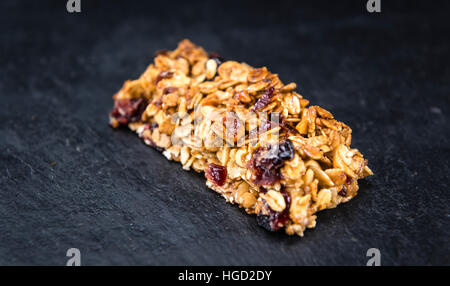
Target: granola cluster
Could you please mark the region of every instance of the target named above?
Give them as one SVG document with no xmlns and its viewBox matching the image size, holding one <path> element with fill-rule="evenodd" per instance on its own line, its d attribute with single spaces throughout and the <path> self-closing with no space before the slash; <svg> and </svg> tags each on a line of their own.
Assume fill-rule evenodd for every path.
<svg viewBox="0 0 450 286">
<path fill-rule="evenodd" d="M 336 120 L 330 112 L 318 106 L 309 106 L 309 101 L 296 92 L 296 83 L 283 84 L 276 74 L 270 73 L 265 67 L 254 68 L 245 63 L 226 61 L 216 54 L 209 54 L 188 40 L 182 40 L 175 51 L 158 51 L 153 62 L 137 80 L 126 81 L 120 91 L 114 95 L 115 104 L 109 118 L 112 127 L 127 126 L 141 137 L 145 143 L 162 152 L 168 159 L 180 162 L 185 170 L 193 169 L 198 172 L 205 172 L 207 186 L 222 195 L 228 202 L 237 204 L 251 214 L 256 214 L 258 224 L 272 231 L 283 228 L 287 234 L 303 235 L 305 228 L 313 228 L 316 223 L 316 211 L 336 207 L 339 203 L 348 201 L 357 194 L 358 187 L 357 180 L 372 174 L 360 151 L 351 148 L 351 129 L 343 123 Z"/>
</svg>

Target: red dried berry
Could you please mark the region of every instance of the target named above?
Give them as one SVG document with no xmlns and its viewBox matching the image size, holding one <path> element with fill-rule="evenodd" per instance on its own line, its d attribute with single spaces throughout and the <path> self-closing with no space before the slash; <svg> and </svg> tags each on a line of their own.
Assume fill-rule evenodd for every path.
<svg viewBox="0 0 450 286">
<path fill-rule="evenodd" d="M 253 153 L 252 158 L 249 162 L 248 167 L 254 170 L 254 178 L 253 183 L 257 185 L 271 185 L 277 182 L 281 179 L 280 169 L 284 166 L 284 161 L 287 160 L 292 159 L 294 154 L 294 149 L 291 140 L 286 140 L 278 145 L 269 146 L 264 148 L 260 147 Z"/>
<path fill-rule="evenodd" d="M 116 119 L 121 125 L 126 125 L 131 122 L 135 122 L 140 120 L 141 116 L 145 109 L 147 104 L 146 100 L 142 98 L 137 99 L 133 98 L 134 99 L 119 99 L 115 101 L 113 109 L 110 114 L 111 117 Z"/>
<path fill-rule="evenodd" d="M 255 177 L 253 181 L 254 184 L 259 185 L 271 185 L 277 182 L 281 179 L 280 174 L 277 170 L 272 171 L 268 169 L 261 168 L 257 168 L 254 173 Z"/>
<path fill-rule="evenodd" d="M 254 170 L 254 178 L 253 182 L 257 185 L 272 185 L 280 180 L 280 174 L 279 170 L 282 166 L 283 162 L 278 156 L 278 152 L 274 146 L 263 147 L 259 147 L 253 154 L 252 158 L 249 163 L 249 167 Z"/>
<path fill-rule="evenodd" d="M 266 107 L 270 102 L 271 99 L 274 95 L 274 88 L 272 87 L 268 88 L 258 100 L 252 108 L 253 111 L 259 111 Z"/>
<path fill-rule="evenodd" d="M 346 182 L 345 184 L 348 185 L 352 184 L 355 180 L 355 179 L 347 175 Z"/>
<path fill-rule="evenodd" d="M 346 197 L 347 195 L 347 189 L 345 185 L 344 185 L 342 189 L 338 192 L 338 196 L 339 195 L 343 197 Z"/>
<path fill-rule="evenodd" d="M 226 167 L 212 163 L 208 166 L 210 167 L 205 171 L 205 175 L 208 180 L 212 181 L 215 185 L 220 186 L 221 186 L 225 183 L 227 175 L 227 171 Z"/>
</svg>

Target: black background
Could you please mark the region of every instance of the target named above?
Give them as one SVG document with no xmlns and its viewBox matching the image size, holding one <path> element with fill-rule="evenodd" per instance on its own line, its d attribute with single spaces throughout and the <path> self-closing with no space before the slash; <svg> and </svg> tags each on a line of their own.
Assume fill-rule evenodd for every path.
<svg viewBox="0 0 450 286">
<path fill-rule="evenodd" d="M 0 1 L 0 265 L 65 265 L 67 248 L 80 248 L 83 265 L 365 265 L 367 248 L 379 248 L 383 265 L 424 265 L 449 264 L 449 119 L 450 73 L 449 60 L 450 10 L 445 1 L 382 1 L 382 12 L 370 14 L 366 10 L 366 1 L 204 1 L 102 1 L 82 0 L 82 13 L 66 13 L 66 1 Z M 153 54 L 158 49 L 173 49 L 182 38 L 188 38 L 210 51 L 216 51 L 226 58 L 244 61 L 254 66 L 266 66 L 285 82 L 296 82 L 301 93 L 312 102 L 327 109 L 353 129 L 353 144 L 366 156 L 375 175 L 360 182 L 360 194 L 347 204 L 319 213 L 317 228 L 307 231 L 303 238 L 268 232 L 256 225 L 254 217 L 231 205 L 206 187 L 202 175 L 182 170 L 179 164 L 167 161 L 160 153 L 144 145 L 132 132 L 112 130 L 108 125 L 108 114 L 112 105 L 111 97 L 121 86 L 124 80 L 137 78 L 152 60 Z"/>
</svg>

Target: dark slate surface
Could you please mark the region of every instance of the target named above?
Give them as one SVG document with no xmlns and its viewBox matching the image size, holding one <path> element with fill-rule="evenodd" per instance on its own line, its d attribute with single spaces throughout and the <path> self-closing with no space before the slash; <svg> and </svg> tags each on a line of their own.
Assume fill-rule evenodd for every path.
<svg viewBox="0 0 450 286">
<path fill-rule="evenodd" d="M 368 14 L 365 9 L 365 1 L 313 1 L 302 6 L 280 1 L 215 4 L 211 2 L 185 4 L 171 1 L 150 4 L 143 1 L 82 1 L 82 14 L 67 14 L 64 1 L 1 1 L 0 8 L 0 265 L 65 265 L 67 248 L 80 248 L 83 265 L 365 265 L 367 248 L 379 247 L 384 265 L 449 264 L 449 120 L 450 68 L 448 64 L 450 43 L 449 6 L 437 1 L 404 2 L 382 1 L 382 14 Z M 176 43 L 185 37 L 230 59 L 244 60 L 254 66 L 266 65 L 286 82 L 293 81 L 299 83 L 299 91 L 313 103 L 324 107 L 354 129 L 353 145 L 363 151 L 376 175 L 361 182 L 360 194 L 349 203 L 319 214 L 317 228 L 307 231 L 303 238 L 267 232 L 257 226 L 254 219 L 206 188 L 203 177 L 196 173 L 183 171 L 178 164 L 169 162 L 159 153 L 143 144 L 130 132 L 113 130 L 107 125 L 112 96 L 126 79 L 137 77 L 151 61 L 155 50 L 175 47 Z"/>
</svg>

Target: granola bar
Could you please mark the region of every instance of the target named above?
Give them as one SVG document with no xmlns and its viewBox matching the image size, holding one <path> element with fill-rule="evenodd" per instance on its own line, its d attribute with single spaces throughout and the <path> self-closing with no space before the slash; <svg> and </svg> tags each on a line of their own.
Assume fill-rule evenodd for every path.
<svg viewBox="0 0 450 286">
<path fill-rule="evenodd" d="M 174 51 L 163 50 L 156 53 L 154 61 L 137 80 L 126 81 L 121 89 L 114 96 L 114 106 L 110 116 L 111 127 L 126 126 L 137 133 L 145 143 L 159 150 L 167 159 L 180 162 L 184 169 L 205 173 L 207 186 L 223 196 L 228 202 L 239 205 L 249 214 L 256 214 L 258 224 L 271 231 L 282 229 L 289 235 L 296 234 L 302 236 L 305 229 L 314 227 L 316 223 L 316 212 L 334 207 L 353 198 L 358 192 L 357 180 L 373 174 L 360 152 L 350 147 L 352 130 L 345 124 L 336 120 L 330 112 L 318 106 L 310 106 L 309 101 L 296 92 L 296 83 L 283 84 L 276 74 L 270 73 L 265 67 L 254 68 L 245 63 L 226 61 L 215 53 L 209 54 L 188 40 L 182 40 Z"/>
</svg>

